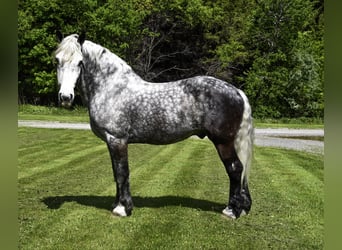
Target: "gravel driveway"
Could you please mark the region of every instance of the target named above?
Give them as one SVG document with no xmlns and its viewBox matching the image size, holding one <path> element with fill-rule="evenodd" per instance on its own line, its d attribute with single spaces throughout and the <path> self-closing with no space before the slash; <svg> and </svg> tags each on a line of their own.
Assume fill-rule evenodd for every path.
<svg viewBox="0 0 342 250">
<path fill-rule="evenodd" d="M 310 138 L 315 137 L 324 137 L 324 129 L 297 129 L 279 128 L 275 129 L 271 128 L 262 129 L 256 128 L 255 131 L 255 145 L 259 146 L 276 147 L 296 150 L 309 152 L 313 153 L 324 154 L 324 142 L 310 139 Z M 28 127 L 47 128 L 79 129 L 88 130 L 90 129 L 90 125 L 87 123 L 68 123 L 45 121 L 40 121 L 18 120 L 18 126 Z"/>
<path fill-rule="evenodd" d="M 324 154 L 324 141 L 309 139 L 314 137 L 316 138 L 324 137 L 324 129 L 292 129 L 284 128 L 274 129 L 268 128 L 266 129 L 255 129 L 255 144 L 259 146 L 264 146 L 284 148 L 321 154 Z"/>
</svg>

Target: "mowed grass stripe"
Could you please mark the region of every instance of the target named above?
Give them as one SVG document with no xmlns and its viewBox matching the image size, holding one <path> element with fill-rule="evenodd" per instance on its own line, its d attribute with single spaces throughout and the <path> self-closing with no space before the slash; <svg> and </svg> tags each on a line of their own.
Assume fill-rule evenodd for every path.
<svg viewBox="0 0 342 250">
<path fill-rule="evenodd" d="M 205 168 L 211 168 L 212 161 L 207 164 L 203 164 L 203 160 L 205 160 L 206 156 L 216 152 L 214 149 L 210 149 L 211 145 L 207 143 L 200 142 L 199 140 L 195 140 L 191 145 L 186 141 L 176 144 L 160 146 L 141 144 L 133 144 L 129 146 L 129 160 L 131 187 L 132 195 L 136 196 L 141 195 L 143 196 L 149 194 L 148 190 L 158 188 L 160 185 L 159 180 L 161 179 L 159 175 L 166 175 L 168 186 L 165 190 L 176 194 L 184 189 L 179 189 L 179 181 L 192 190 L 194 189 L 193 182 L 200 184 L 202 183 L 196 179 L 196 172 L 200 173 L 203 166 Z M 190 170 L 195 175 L 184 181 L 184 170 L 187 174 Z M 189 159 L 195 157 L 196 153 L 198 156 L 197 160 L 190 164 L 188 163 Z M 112 187 L 110 187 L 102 194 L 112 194 L 113 192 Z M 202 152 L 205 148 L 210 148 L 209 152 Z M 217 159 L 218 163 L 220 164 L 219 158 Z M 211 171 L 215 174 L 215 169 Z M 206 173 L 201 175 L 207 175 L 207 170 Z M 112 168 L 109 164 L 108 168 Z M 172 174 L 171 178 L 168 174 Z"/>
<path fill-rule="evenodd" d="M 65 140 L 58 141 L 54 140 L 50 140 L 41 143 L 35 146 L 31 146 L 17 150 L 19 151 L 19 155 L 21 162 L 21 166 L 25 166 L 22 164 L 25 164 L 26 157 L 30 158 L 35 159 L 38 161 L 40 161 L 39 157 L 44 156 L 48 153 L 51 158 L 55 158 L 62 157 L 67 154 L 72 153 L 78 150 L 82 150 L 91 147 L 96 146 L 101 144 L 93 144 L 85 143 L 80 144 L 79 141 L 69 141 L 66 145 L 64 141 Z"/>
<path fill-rule="evenodd" d="M 220 159 L 218 154 L 213 144 L 208 140 L 189 139 L 191 147 L 189 147 L 190 151 L 184 158 L 185 165 L 180 173 L 174 186 L 185 187 L 180 190 L 186 190 L 187 185 L 190 185 L 188 195 L 195 198 L 207 199 L 215 201 L 223 194 L 227 195 L 227 190 L 228 176 L 225 171 L 224 166 Z"/>
<path fill-rule="evenodd" d="M 313 178 L 314 179 L 318 179 L 316 180 L 323 183 L 324 179 L 324 173 L 323 160 L 321 156 L 313 154 L 307 153 L 309 154 L 304 154 L 298 155 L 295 151 L 289 150 L 287 155 L 287 159 L 293 163 L 289 165 L 297 165 L 307 172 L 305 173 L 307 174 L 311 174 Z"/>
<path fill-rule="evenodd" d="M 168 195 L 181 196 L 185 194 L 192 195 L 196 192 L 201 192 L 198 186 L 202 183 L 196 179 L 201 177 L 196 174 L 201 172 L 201 168 L 203 167 L 203 163 L 201 154 L 208 154 L 202 151 L 208 145 L 197 140 L 192 145 L 184 141 L 177 144 L 160 146 L 141 144 L 130 145 L 129 151 L 130 163 L 130 175 L 131 191 L 133 198 L 138 196 L 138 200 L 147 197 L 153 202 L 154 197 L 164 194 L 164 197 Z M 113 186 L 107 186 L 109 187 L 101 193 L 107 195 L 114 195 Z M 198 154 L 198 159 L 191 164 L 188 164 L 189 159 L 194 156 Z M 161 192 L 151 194 L 151 190 L 155 191 L 159 190 Z M 193 172 L 189 178 L 187 178 L 188 172 Z M 210 167 L 209 163 L 205 168 Z M 180 186 L 181 182 L 184 186 Z"/>
<path fill-rule="evenodd" d="M 19 223 L 19 249 L 222 249 L 323 249 L 323 161 L 322 157 L 294 151 L 269 148 L 255 148 L 255 156 L 250 176 L 250 187 L 253 200 L 251 214 L 233 222 L 219 215 L 228 198 L 228 177 L 213 145 L 207 140 L 190 139 L 176 144 L 164 146 L 142 145 L 130 145 L 129 150 L 131 173 L 132 194 L 135 205 L 132 216 L 128 218 L 118 218 L 111 215 L 111 205 L 114 199 L 115 189 L 109 155 L 104 144 L 90 132 L 43 130 L 28 131 L 28 135 L 23 132 L 19 138 L 25 138 L 20 144 L 19 149 L 31 144 L 37 134 L 42 134 L 38 141 L 44 150 L 44 142 L 59 138 L 58 144 L 70 142 L 75 146 L 79 144 L 90 146 L 104 145 L 103 150 L 87 154 L 49 171 L 41 171 L 19 180 L 18 191 Z M 49 161 L 51 155 L 47 154 L 40 159 L 44 162 Z M 51 151 L 61 146 L 51 144 Z M 19 161 L 19 173 L 24 169 Z M 35 160 L 26 155 L 26 161 Z"/>
<path fill-rule="evenodd" d="M 139 150 L 142 148 L 147 152 L 152 149 L 153 152 L 155 152 L 153 156 L 148 158 L 146 156 L 138 157 L 130 156 L 130 165 L 132 170 L 131 175 L 131 188 L 132 192 L 136 195 L 147 195 L 151 196 L 158 195 L 159 191 L 163 191 L 165 185 L 171 181 L 174 177 L 177 167 L 175 166 L 175 162 L 182 153 L 183 148 L 175 146 L 177 144 L 172 144 L 168 145 L 159 146 L 151 145 L 136 145 L 137 147 L 134 149 L 132 144 L 132 151 L 136 149 L 138 146 Z"/>
<path fill-rule="evenodd" d="M 157 147 L 160 154 L 156 154 L 152 157 L 152 161 L 153 163 L 153 158 L 156 158 L 161 157 L 161 158 L 166 157 L 172 163 L 169 165 L 172 165 L 173 160 L 171 160 L 183 151 L 176 148 L 178 147 L 174 147 L 174 145 L 169 145 L 171 146 L 167 146 Z M 146 167 L 147 174 L 151 179 L 151 172 L 149 168 L 149 167 L 152 168 L 156 167 L 158 169 L 156 170 L 163 169 L 163 168 L 157 164 L 150 164 L 149 162 L 148 166 L 143 166 L 138 168 L 142 168 Z M 75 217 L 66 213 L 63 217 L 65 217 L 65 219 L 62 221 L 60 223 L 56 222 L 54 224 L 56 228 L 59 228 L 64 225 L 67 220 L 66 218 L 73 217 Z M 62 238 L 64 238 L 68 239 L 68 238 L 69 233 L 65 233 L 67 234 L 64 236 L 62 234 Z M 63 204 L 63 209 L 69 206 L 71 206 L 71 204 L 65 204 L 64 206 Z M 154 146 L 142 145 L 148 148 L 150 147 L 155 148 L 157 148 L 156 146 Z M 150 211 L 148 214 L 149 214 L 153 217 L 155 216 L 153 212 Z M 51 239 L 55 237 L 54 235 L 50 236 L 46 236 L 44 237 L 49 238 Z M 165 160 L 160 161 L 164 164 L 168 162 Z M 52 232 L 58 232 L 58 230 L 54 230 L 54 228 L 52 228 Z M 70 228 L 76 227 L 73 225 L 69 225 Z M 171 167 L 173 166 L 164 166 L 164 168 L 166 168 Z M 73 204 L 74 208 L 72 209 L 78 209 Z M 80 228 L 79 224 L 76 228 Z M 93 180 L 97 182 L 98 179 Z M 168 173 L 171 170 L 167 170 Z M 156 176 L 152 176 L 153 179 Z M 154 171 L 156 173 L 159 171 Z M 157 162 L 155 163 L 159 163 L 161 162 Z M 146 225 L 144 225 L 145 229 Z M 86 249 L 90 249 L 92 248 L 88 248 Z M 77 217 L 74 218 L 77 219 Z M 177 224 L 178 223 L 174 224 L 177 225 Z M 84 229 L 87 230 L 87 228 Z M 69 240 L 73 240 L 71 239 L 69 239 Z M 108 188 L 111 189 L 113 188 Z M 178 221 L 179 223 L 179 218 Z"/>
<path fill-rule="evenodd" d="M 131 174 L 131 178 L 132 178 L 138 181 L 140 185 L 136 187 L 138 191 L 141 185 L 142 184 L 147 183 L 154 179 L 155 175 L 157 175 L 160 171 L 164 171 L 166 163 L 170 161 L 170 155 L 177 154 L 178 149 L 173 147 L 170 145 L 165 145 L 161 146 L 151 145 L 137 144 L 135 145 L 130 145 L 129 150 L 129 162 Z M 137 151 L 142 151 L 143 153 L 139 155 L 135 153 L 131 154 L 131 153 Z"/>
<path fill-rule="evenodd" d="M 126 233 L 127 237 L 117 242 L 125 249 L 132 249 L 141 247 L 143 249 L 154 249 L 162 247 L 173 249 L 189 249 L 200 246 L 210 246 L 205 238 L 188 240 L 190 239 L 194 229 L 197 231 L 204 218 L 212 223 L 212 218 L 218 215 L 217 211 L 210 211 L 216 209 L 211 207 L 212 203 L 204 201 L 209 197 L 203 196 L 204 186 L 202 180 L 206 180 L 207 172 L 212 173 L 215 177 L 215 166 L 209 166 L 203 162 L 203 155 L 211 155 L 216 151 L 210 143 L 197 140 L 191 140 L 168 146 L 169 151 L 174 148 L 178 148 L 177 154 L 169 152 L 169 156 L 173 155 L 163 167 L 168 171 L 158 173 L 164 176 L 155 175 L 153 179 L 147 184 L 151 185 L 146 188 L 142 188 L 145 193 L 143 197 L 138 197 L 142 200 L 147 199 L 143 202 L 146 207 L 141 207 L 139 203 L 137 208 L 134 209 L 134 217 L 128 219 L 127 223 L 135 229 Z M 221 248 L 226 249 L 229 245 L 223 244 Z M 157 189 L 158 193 L 151 193 L 152 189 Z M 209 192 L 216 191 L 209 187 Z M 196 197 L 203 198 L 204 200 L 196 199 Z M 214 185 L 217 180 L 212 179 Z M 203 234 L 208 229 L 203 229 Z M 188 160 L 193 158 L 193 162 Z M 144 218 L 143 222 L 139 218 Z M 204 207 L 205 211 L 201 211 Z M 130 240 L 126 240 L 128 236 Z"/>
<path fill-rule="evenodd" d="M 129 145 L 128 151 L 129 159 L 130 178 L 131 188 L 132 195 L 140 195 L 139 189 L 147 183 L 160 171 L 162 167 L 155 163 L 154 159 L 156 159 L 163 155 L 167 148 L 162 146 L 136 144 Z M 103 166 L 108 170 L 101 170 L 111 173 L 111 178 L 106 180 L 107 186 L 104 187 L 100 194 L 113 197 L 113 202 L 116 192 L 116 185 L 113 178 L 112 168 L 108 151 L 108 160 L 106 166 Z"/>
<path fill-rule="evenodd" d="M 274 188 L 271 190 L 277 191 L 279 195 L 283 195 L 284 199 L 293 200 L 297 197 L 299 197 L 304 194 L 310 194 L 310 200 L 315 199 L 319 199 L 323 193 L 323 181 L 319 178 L 312 174 L 312 172 L 307 170 L 309 168 L 304 165 L 311 165 L 308 161 L 306 162 L 301 161 L 297 162 L 294 161 L 292 156 L 293 152 L 284 150 L 286 153 L 279 151 L 275 153 L 273 150 L 265 149 L 259 155 L 260 160 L 259 163 L 264 165 L 260 169 L 265 177 L 270 176 L 274 177 L 267 183 Z M 272 163 L 265 163 L 269 157 L 275 157 Z M 281 189 L 280 187 L 284 186 L 288 184 L 288 189 Z M 323 165 L 323 161 L 321 161 L 321 169 Z"/>
<path fill-rule="evenodd" d="M 99 143 L 98 139 L 94 141 L 94 136 L 91 131 L 83 130 L 59 129 L 50 129 L 32 128 L 18 127 L 19 147 L 19 151 L 23 148 L 37 147 L 45 143 L 55 143 L 55 147 L 60 143 L 63 145 L 67 145 L 76 141 L 80 142 L 81 141 Z"/>
<path fill-rule="evenodd" d="M 92 247 L 90 241 L 99 237 L 99 232 L 110 235 L 110 231 L 109 228 L 103 228 L 103 223 L 96 231 L 94 226 L 88 226 L 91 225 L 98 224 L 100 218 L 101 223 L 111 219 L 107 214 L 102 214 L 95 210 L 88 207 L 86 209 L 75 203 L 65 203 L 63 207 L 57 210 L 51 210 L 43 214 L 35 220 L 34 227 L 30 228 L 30 232 L 26 231 L 19 241 L 19 249 L 95 249 L 99 249 L 99 243 L 97 238 L 96 247 Z"/>
<path fill-rule="evenodd" d="M 190 225 L 184 228 L 187 223 L 188 218 L 194 215 L 197 222 L 201 218 L 196 209 L 184 207 L 180 211 L 176 212 L 182 204 L 174 204 L 172 200 L 170 205 L 168 199 L 160 199 L 166 202 L 160 203 L 157 196 L 149 205 L 145 203 L 146 207 L 141 207 L 138 201 L 138 205 L 133 212 L 135 216 L 123 219 L 114 219 L 112 229 L 115 233 L 123 236 L 115 239 L 115 246 L 110 247 L 114 249 L 130 249 L 138 247 L 145 249 L 150 249 L 155 248 L 161 245 L 172 247 L 173 246 L 182 245 L 186 240 L 192 230 Z M 189 156 L 197 151 L 197 147 L 186 142 L 178 148 L 174 145 L 162 146 L 138 145 L 132 145 L 131 150 L 135 154 L 135 148 L 139 152 L 143 146 L 145 153 L 142 158 L 151 160 L 145 165 L 139 165 L 139 171 L 135 170 L 132 174 L 131 181 L 132 185 L 138 185 L 145 194 L 149 194 L 150 189 L 158 188 L 160 191 L 160 183 L 157 181 L 162 177 L 153 175 L 151 170 L 155 169 L 154 173 L 160 173 L 159 169 L 166 170 L 168 174 L 164 177 L 168 180 L 173 176 L 169 173 L 176 172 L 175 177 L 170 180 L 159 195 L 173 193 L 176 197 L 179 193 L 173 190 L 173 186 L 178 178 L 182 169 L 189 167 L 186 162 Z M 151 148 L 153 153 L 153 158 L 148 157 L 147 153 Z M 155 161 L 157 157 L 162 158 L 166 157 L 168 161 Z M 132 158 L 131 169 L 134 169 L 133 165 L 137 163 Z M 188 194 L 194 186 L 188 185 Z M 157 201 L 161 204 L 153 204 L 153 201 Z M 148 241 L 145 240 L 148 234 L 150 236 Z M 173 239 L 178 238 L 182 244 Z M 141 157 L 136 161 L 142 162 Z M 157 205 L 158 208 L 149 208 Z M 156 236 L 157 230 L 161 232 Z M 155 148 L 159 153 L 155 154 Z M 132 192 L 133 197 L 137 194 Z M 182 177 L 188 179 L 186 175 Z M 162 162 L 163 166 L 158 165 Z M 172 216 L 171 220 L 168 216 Z"/>
<path fill-rule="evenodd" d="M 20 179 L 22 178 L 26 178 L 36 174 L 42 174 L 42 172 L 50 171 L 54 169 L 54 168 L 58 168 L 62 167 L 66 165 L 70 165 L 70 163 L 76 162 L 81 159 L 79 158 L 88 157 L 86 156 L 92 154 L 95 156 L 106 149 L 106 147 L 102 145 L 97 145 L 99 146 L 91 147 L 81 150 L 73 150 L 73 153 L 68 150 L 68 154 L 59 155 L 55 156 L 53 154 L 49 154 L 49 151 L 45 152 L 44 151 L 44 155 L 48 154 L 49 155 L 53 157 L 54 158 L 42 162 L 41 159 L 39 164 L 36 164 L 36 162 L 32 163 L 32 165 L 28 164 L 25 164 L 29 167 L 26 167 L 24 171 L 22 171 L 18 174 L 18 178 Z M 78 164 L 73 164 L 73 166 L 77 165 Z M 43 155 L 39 155 L 40 158 Z"/>
<path fill-rule="evenodd" d="M 276 192 L 277 196 L 281 195 L 285 199 L 292 200 L 306 193 L 310 193 L 311 197 L 309 198 L 319 199 L 323 191 L 323 182 L 309 171 L 307 171 L 305 166 L 294 162 L 290 151 L 285 150 L 274 152 L 274 150 L 266 148 L 261 151 L 256 158 L 253 168 L 253 172 L 254 180 L 259 177 L 264 179 L 266 181 L 258 183 L 271 191 Z M 321 167 L 323 167 L 323 160 L 317 160 L 321 163 Z M 289 187 L 286 189 L 278 188 L 285 186 L 285 185 Z M 273 160 L 271 163 L 268 159 L 273 156 Z M 310 162 L 305 163 L 310 165 Z M 253 179 L 250 181 L 254 182 Z"/>
<path fill-rule="evenodd" d="M 98 160 L 93 156 L 100 156 L 96 151 L 94 153 L 77 159 L 78 165 L 71 162 L 67 165 L 58 168 L 54 168 L 49 171 L 43 171 L 18 180 L 19 187 L 22 187 L 19 193 L 19 199 L 18 204 L 23 207 L 32 200 L 35 200 L 40 202 L 47 198 L 69 196 L 71 195 L 76 197 L 86 195 L 90 193 L 102 191 L 108 184 L 113 182 L 112 172 L 104 168 L 98 168 L 97 166 Z M 106 152 L 101 153 L 105 154 Z"/>
<path fill-rule="evenodd" d="M 71 155 L 80 150 L 89 149 L 95 146 L 102 145 L 95 141 L 92 134 L 88 131 L 58 130 L 46 130 L 31 128 L 19 128 L 19 134 L 20 138 L 19 142 L 19 150 L 18 154 L 19 158 L 19 166 L 22 168 L 20 172 L 30 171 L 30 168 L 35 168 L 39 164 L 48 164 L 52 161 L 62 159 L 67 155 Z M 26 144 L 22 146 L 20 144 L 26 142 Z M 35 141 L 37 142 L 35 144 L 31 143 Z M 50 137 L 47 135 L 51 133 Z"/>
<path fill-rule="evenodd" d="M 193 191 L 204 188 L 202 185 L 199 189 L 200 181 L 204 176 L 201 175 L 201 171 L 204 167 L 207 171 L 210 166 L 205 160 L 204 155 L 208 154 L 208 150 L 211 146 L 203 147 L 203 141 L 188 139 L 193 141 L 185 141 L 181 142 L 183 147 L 182 154 L 178 160 L 177 168 L 179 168 L 177 175 L 170 184 L 169 188 L 171 192 L 175 194 L 180 193 L 177 195 L 186 195 L 184 196 L 194 195 Z M 188 159 L 192 159 L 191 161 Z"/>
<path fill-rule="evenodd" d="M 299 248 L 313 249 L 322 247 L 322 238 L 317 236 L 316 232 L 323 232 L 323 182 L 305 170 L 306 168 L 292 161 L 292 155 L 297 153 L 289 150 L 276 150 L 269 148 L 265 148 L 257 151 L 260 152 L 256 155 L 251 174 L 252 178 L 251 183 L 252 196 L 254 200 L 254 205 L 250 215 L 265 219 L 270 218 L 262 223 L 256 223 L 252 225 L 259 229 L 259 233 L 260 237 L 267 237 L 272 244 L 277 245 L 286 244 L 288 249 Z M 273 234 L 266 236 L 269 232 L 261 225 L 266 222 L 269 228 L 279 233 Z M 278 236 L 287 234 L 287 240 Z M 323 161 L 318 160 L 321 164 L 323 168 Z M 304 230 L 299 235 L 298 230 Z"/>
<path fill-rule="evenodd" d="M 134 230 L 126 233 L 130 240 L 125 239 L 124 241 L 120 242 L 124 249 L 132 249 L 141 247 L 141 249 L 155 249 L 159 248 L 180 249 L 189 249 L 198 246 L 198 242 L 190 240 L 194 228 L 199 228 L 192 223 L 188 223 L 195 221 L 199 223 L 203 218 L 200 211 L 202 204 L 191 204 L 191 202 L 196 203 L 197 200 L 192 197 L 197 190 L 201 190 L 199 183 L 201 168 L 206 167 L 200 160 L 201 149 L 207 149 L 201 141 L 194 140 L 190 142 L 186 141 L 167 146 L 169 153 L 168 155 L 163 155 L 163 157 L 168 157 L 168 161 L 162 166 L 165 171 L 160 171 L 154 178 L 148 182 L 148 187 L 141 189 L 144 193 L 142 199 L 147 196 L 145 203 L 146 207 L 139 207 L 134 210 L 134 214 L 135 218 L 128 220 Z M 175 152 L 171 152 L 175 148 L 179 149 Z M 192 163 L 189 158 L 195 159 Z M 203 155 L 208 152 L 202 151 Z M 206 142 L 205 146 L 210 146 Z M 144 220 L 139 219 L 144 217 Z"/>
</svg>

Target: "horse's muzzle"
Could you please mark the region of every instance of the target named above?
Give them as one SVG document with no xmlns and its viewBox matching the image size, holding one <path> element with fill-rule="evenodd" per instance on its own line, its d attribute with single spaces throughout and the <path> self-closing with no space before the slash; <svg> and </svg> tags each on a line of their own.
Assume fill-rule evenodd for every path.
<svg viewBox="0 0 342 250">
<path fill-rule="evenodd" d="M 73 98 L 74 98 L 72 94 L 67 94 L 67 95 L 60 93 L 59 94 L 59 101 L 61 105 L 61 106 L 66 107 L 70 107 L 72 106 Z"/>
</svg>

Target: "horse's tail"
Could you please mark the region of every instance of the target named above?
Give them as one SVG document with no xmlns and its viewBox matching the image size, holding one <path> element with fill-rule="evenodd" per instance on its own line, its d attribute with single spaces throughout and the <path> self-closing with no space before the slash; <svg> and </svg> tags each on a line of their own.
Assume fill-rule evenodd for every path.
<svg viewBox="0 0 342 250">
<path fill-rule="evenodd" d="M 243 169 L 241 177 L 241 185 L 243 185 L 244 181 L 247 181 L 252 160 L 253 150 L 254 132 L 251 107 L 247 98 L 243 91 L 239 90 L 239 92 L 244 101 L 244 109 L 241 123 L 237 134 L 234 141 L 234 146 L 238 157 L 243 166 Z"/>
</svg>

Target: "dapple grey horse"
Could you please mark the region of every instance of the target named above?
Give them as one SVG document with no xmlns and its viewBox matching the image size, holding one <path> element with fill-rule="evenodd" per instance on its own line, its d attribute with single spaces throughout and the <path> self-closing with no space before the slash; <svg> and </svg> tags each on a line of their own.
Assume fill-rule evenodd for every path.
<svg viewBox="0 0 342 250">
<path fill-rule="evenodd" d="M 207 136 L 214 144 L 229 176 L 230 182 L 229 198 L 227 206 L 223 211 L 224 215 L 234 219 L 250 211 L 252 201 L 248 187 L 248 172 L 251 162 L 253 143 L 253 130 L 250 104 L 245 94 L 235 87 L 221 80 L 207 76 L 200 76 L 172 82 L 158 83 L 152 83 L 145 81 L 135 73 L 127 63 L 106 48 L 85 39 L 85 35 L 72 34 L 64 38 L 59 34 L 60 43 L 55 53 L 58 62 L 57 71 L 57 78 L 60 86 L 59 101 L 64 106 L 71 106 L 75 96 L 74 89 L 78 84 L 83 99 L 87 106 L 89 113 L 92 131 L 107 144 L 110 153 L 117 193 L 114 205 L 113 213 L 119 216 L 128 216 L 132 214 L 133 203 L 130 191 L 128 159 L 128 143 L 168 144 L 174 143 L 194 135 L 203 138 Z"/>
</svg>

